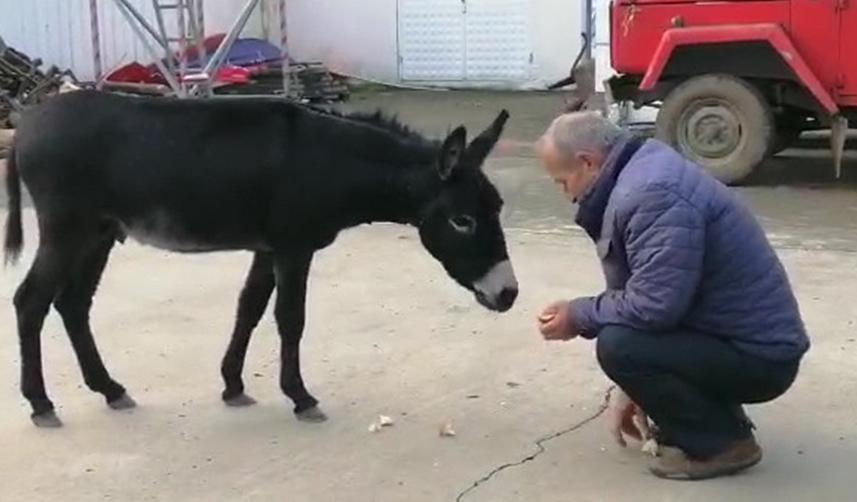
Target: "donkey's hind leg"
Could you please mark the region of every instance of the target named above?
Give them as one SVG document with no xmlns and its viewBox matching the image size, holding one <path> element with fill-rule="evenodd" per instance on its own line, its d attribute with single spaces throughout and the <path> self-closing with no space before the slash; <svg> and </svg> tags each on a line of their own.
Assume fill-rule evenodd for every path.
<svg viewBox="0 0 857 502">
<path fill-rule="evenodd" d="M 64 282 L 79 253 L 79 243 L 63 239 L 61 235 L 43 228 L 40 244 L 34 261 L 24 280 L 18 288 L 14 296 L 21 355 L 21 392 L 31 405 L 33 423 L 39 427 L 58 427 L 62 425 L 54 411 L 54 405 L 48 397 L 45 389 L 42 364 L 41 343 L 41 333 L 45 317 L 60 286 Z"/>
<path fill-rule="evenodd" d="M 252 264 L 240 295 L 234 328 L 228 347 L 221 364 L 221 372 L 225 386 L 221 397 L 228 406 L 247 406 L 256 403 L 253 399 L 245 394 L 242 373 L 247 350 L 252 333 L 263 315 L 275 286 L 275 281 L 272 256 L 268 253 L 256 252 Z"/>
<path fill-rule="evenodd" d="M 104 365 L 94 340 L 90 325 L 89 316 L 94 296 L 115 241 L 115 234 L 111 230 L 102 235 L 98 243 L 82 256 L 74 270 L 73 274 L 62 288 L 54 303 L 55 308 L 61 316 L 80 366 L 86 385 L 93 391 L 103 394 L 109 406 L 114 409 L 125 409 L 134 407 L 136 403 L 127 395 L 124 387 L 112 379 Z"/>
</svg>

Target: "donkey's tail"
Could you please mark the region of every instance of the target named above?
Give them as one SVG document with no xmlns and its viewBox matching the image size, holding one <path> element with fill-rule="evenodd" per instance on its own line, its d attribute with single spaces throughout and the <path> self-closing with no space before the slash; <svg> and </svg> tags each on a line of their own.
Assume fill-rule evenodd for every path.
<svg viewBox="0 0 857 502">
<path fill-rule="evenodd" d="M 16 156 L 14 142 L 8 156 L 6 179 L 6 186 L 8 198 L 8 212 L 6 225 L 5 246 L 5 262 L 7 265 L 16 263 L 20 256 L 23 246 L 23 235 L 21 205 L 21 186 L 20 179 L 16 164 Z"/>
</svg>

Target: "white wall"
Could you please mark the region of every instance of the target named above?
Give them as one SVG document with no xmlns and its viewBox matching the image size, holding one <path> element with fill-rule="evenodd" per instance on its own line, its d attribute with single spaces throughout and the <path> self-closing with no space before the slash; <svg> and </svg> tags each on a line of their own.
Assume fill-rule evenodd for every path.
<svg viewBox="0 0 857 502">
<path fill-rule="evenodd" d="M 31 56 L 41 58 L 47 65 L 54 64 L 62 68 L 71 68 L 80 76 L 89 77 L 92 73 L 89 9 L 87 0 L 40 0 L 32 1 L 10 0 L 0 0 L 0 35 L 7 44 L 21 50 Z M 108 41 L 112 43 L 112 37 L 107 36 Z"/>
<path fill-rule="evenodd" d="M 287 5 L 288 33 L 288 45 L 291 56 L 298 61 L 322 61 L 337 72 L 384 81 L 398 81 L 397 45 L 396 0 L 289 0 Z M 276 27 L 277 17 L 272 15 L 267 18 L 274 23 L 270 29 L 271 34 L 279 33 Z"/>
<path fill-rule="evenodd" d="M 532 17 L 531 40 L 533 46 L 535 67 L 533 73 L 535 77 L 534 84 L 548 85 L 568 76 L 572 64 L 582 46 L 581 33 L 583 29 L 582 0 L 531 0 Z"/>
<path fill-rule="evenodd" d="M 334 70 L 347 74 L 392 83 L 399 82 L 397 35 L 397 0 L 288 0 L 288 28 L 289 46 L 293 57 L 299 60 L 322 61 Z M 580 33 L 582 24 L 580 0 L 530 0 L 530 37 L 533 53 L 532 81 L 521 83 L 521 87 L 542 87 L 566 76 L 581 45 Z M 270 33 L 277 33 L 275 27 L 270 27 Z M 272 22 L 277 19 L 270 15 Z"/>
<path fill-rule="evenodd" d="M 289 49 L 296 60 L 322 61 L 338 72 L 396 84 L 399 80 L 397 36 L 397 0 L 287 0 Z M 0 0 L 0 34 L 7 42 L 48 63 L 71 69 L 82 79 L 92 79 L 94 75 L 88 0 Z M 541 88 L 566 76 L 581 44 L 581 0 L 530 0 L 530 38 L 533 54 L 532 80 L 519 86 Z M 100 7 L 101 45 L 105 71 L 135 60 L 148 63 L 150 59 L 111 0 L 98 0 Z M 245 4 L 245 0 L 206 0 L 206 29 L 208 35 L 227 30 Z M 277 0 L 264 0 L 263 9 L 252 18 L 243 35 L 264 36 L 277 44 L 280 36 Z M 153 19 L 150 0 L 131 0 L 149 19 Z"/>
</svg>

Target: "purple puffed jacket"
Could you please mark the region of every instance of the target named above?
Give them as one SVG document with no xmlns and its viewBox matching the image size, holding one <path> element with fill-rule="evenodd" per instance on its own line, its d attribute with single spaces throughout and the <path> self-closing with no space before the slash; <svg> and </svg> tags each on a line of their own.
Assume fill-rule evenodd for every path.
<svg viewBox="0 0 857 502">
<path fill-rule="evenodd" d="M 612 146 L 596 183 L 580 201 L 576 221 L 595 242 L 606 281 L 606 291 L 595 297 L 578 298 L 570 303 L 570 313 L 584 337 L 594 338 L 604 325 L 619 324 L 638 329 L 663 332 L 689 330 L 711 334 L 727 339 L 739 349 L 766 359 L 785 361 L 798 359 L 808 350 L 810 342 L 785 270 L 758 222 L 736 193 L 662 142 L 623 136 Z"/>
</svg>

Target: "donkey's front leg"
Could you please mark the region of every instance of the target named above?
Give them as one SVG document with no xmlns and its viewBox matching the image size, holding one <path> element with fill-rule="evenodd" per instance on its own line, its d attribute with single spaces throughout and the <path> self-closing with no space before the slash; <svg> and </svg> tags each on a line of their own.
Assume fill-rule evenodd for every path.
<svg viewBox="0 0 857 502">
<path fill-rule="evenodd" d="M 242 378 L 242 373 L 247 350 L 252 333 L 258 324 L 263 315 L 275 285 L 273 266 L 273 256 L 269 253 L 255 252 L 251 267 L 240 295 L 233 332 L 221 365 L 221 372 L 225 386 L 221 397 L 228 406 L 243 406 L 251 405 L 256 402 L 244 393 L 244 384 Z"/>
<path fill-rule="evenodd" d="M 275 315 L 281 340 L 281 364 L 280 385 L 282 390 L 295 404 L 294 412 L 299 420 L 311 422 L 322 422 L 328 418 L 318 407 L 318 402 L 306 389 L 301 377 L 299 348 L 305 321 L 305 304 L 308 274 L 312 258 L 313 252 L 300 253 L 280 254 L 276 256 L 274 268 L 277 286 L 277 296 L 275 310 Z"/>
</svg>

